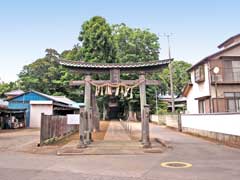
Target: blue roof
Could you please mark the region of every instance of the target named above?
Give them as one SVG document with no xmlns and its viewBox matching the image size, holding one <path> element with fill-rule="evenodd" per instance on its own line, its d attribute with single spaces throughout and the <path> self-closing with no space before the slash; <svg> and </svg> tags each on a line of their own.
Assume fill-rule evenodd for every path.
<svg viewBox="0 0 240 180">
<path fill-rule="evenodd" d="M 64 96 L 52 96 L 42 93 L 41 93 L 37 91 L 32 90 L 27 92 L 26 92 L 18 96 L 8 99 L 8 101 L 24 101 L 41 100 L 53 100 L 51 101 L 61 103 L 67 105 L 72 105 L 77 103 L 69 99 Z M 28 95 L 28 96 L 25 95 L 29 94 Z"/>
</svg>

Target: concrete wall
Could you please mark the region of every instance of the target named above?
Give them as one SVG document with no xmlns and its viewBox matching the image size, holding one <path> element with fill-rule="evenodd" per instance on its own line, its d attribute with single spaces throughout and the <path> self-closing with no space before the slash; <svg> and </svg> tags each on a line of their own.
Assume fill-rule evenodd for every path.
<svg viewBox="0 0 240 180">
<path fill-rule="evenodd" d="M 53 111 L 53 108 L 52 101 L 46 101 L 42 102 L 42 104 L 41 105 L 41 101 L 36 102 L 38 103 L 34 103 L 30 102 L 31 106 L 30 104 L 30 127 L 35 128 L 40 128 L 41 122 L 41 113 L 44 113 L 46 115 L 52 115 Z"/>
<path fill-rule="evenodd" d="M 186 132 L 205 137 L 211 138 L 224 143 L 234 145 L 240 145 L 240 114 L 238 113 L 229 114 L 225 113 L 226 114 L 223 113 L 219 114 L 190 114 L 183 115 L 181 116 L 181 120 L 182 128 L 183 132 Z"/>
<path fill-rule="evenodd" d="M 150 116 L 150 118 L 151 122 L 161 125 L 165 125 L 166 123 L 166 122 L 165 118 L 161 115 L 154 115 L 154 114 Z"/>
<path fill-rule="evenodd" d="M 160 125 L 165 125 L 169 127 L 176 128 L 177 130 L 178 126 L 178 115 L 151 115 L 150 120 L 151 118 L 151 121 Z"/>
</svg>

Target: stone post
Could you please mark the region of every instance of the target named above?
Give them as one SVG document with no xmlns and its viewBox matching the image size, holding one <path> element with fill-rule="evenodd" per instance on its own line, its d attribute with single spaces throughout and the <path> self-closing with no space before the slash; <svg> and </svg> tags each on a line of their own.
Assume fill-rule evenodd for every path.
<svg viewBox="0 0 240 180">
<path fill-rule="evenodd" d="M 93 90 L 91 94 L 92 96 L 92 100 L 91 98 L 92 106 L 92 126 L 93 124 L 92 129 L 94 132 L 99 131 L 99 122 L 100 124 L 99 119 L 99 112 L 97 103 L 95 95 L 93 92 Z"/>
<path fill-rule="evenodd" d="M 90 144 L 93 140 L 92 139 L 93 123 L 92 118 L 92 107 L 90 107 L 88 112 L 85 112 L 87 122 L 85 131 L 86 133 L 86 144 Z"/>
<path fill-rule="evenodd" d="M 85 124 L 85 113 L 84 115 L 85 111 L 85 106 L 83 105 L 84 106 L 80 106 L 80 117 L 79 132 L 79 143 L 78 148 L 86 148 L 86 146 L 84 142 L 84 138 Z"/>
<path fill-rule="evenodd" d="M 144 110 L 143 127 L 142 131 L 143 139 L 142 137 L 143 148 L 150 148 L 151 146 L 149 132 L 149 127 L 150 111 L 150 106 L 148 105 L 144 105 L 144 109 L 143 112 Z"/>
<path fill-rule="evenodd" d="M 89 111 L 89 109 L 91 106 L 91 85 L 90 83 L 91 79 L 91 75 L 85 75 L 85 83 L 84 98 L 84 102 L 86 111 Z"/>
<path fill-rule="evenodd" d="M 141 126 L 142 126 L 141 128 L 143 129 L 143 124 L 144 114 L 143 109 L 144 111 L 144 106 L 146 103 L 146 84 L 145 73 L 141 73 L 139 76 L 139 81 L 142 83 L 139 85 L 140 97 L 140 102 L 141 118 Z M 141 142 L 143 139 L 143 132 L 141 135 Z"/>
<path fill-rule="evenodd" d="M 89 119 L 89 114 L 91 107 L 91 85 L 90 83 L 91 79 L 91 75 L 87 74 L 86 76 L 85 74 L 85 84 L 84 97 L 85 111 L 84 115 L 85 117 L 85 121 L 86 121 L 84 125 L 85 127 L 84 126 L 85 139 L 86 137 L 85 142 L 87 144 L 91 143 L 90 142 L 89 127 L 91 126 L 90 117 Z"/>
</svg>

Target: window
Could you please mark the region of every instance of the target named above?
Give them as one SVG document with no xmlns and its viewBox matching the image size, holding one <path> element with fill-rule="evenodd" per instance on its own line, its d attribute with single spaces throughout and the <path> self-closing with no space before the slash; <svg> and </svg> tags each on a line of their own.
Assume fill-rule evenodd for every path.
<svg viewBox="0 0 240 180">
<path fill-rule="evenodd" d="M 199 113 L 205 113 L 205 101 L 204 100 L 200 100 L 198 101 L 199 109 Z"/>
<path fill-rule="evenodd" d="M 224 95 L 226 103 L 226 108 L 227 112 L 240 112 L 240 92 L 230 92 L 232 93 L 227 92 L 229 93 L 224 93 Z"/>
<path fill-rule="evenodd" d="M 204 71 L 204 65 L 201 65 L 197 67 L 197 70 L 196 68 L 194 72 L 195 76 L 195 82 L 201 82 L 205 80 Z"/>
<path fill-rule="evenodd" d="M 224 63 L 224 80 L 229 81 L 240 81 L 240 60 L 225 60 Z"/>
</svg>

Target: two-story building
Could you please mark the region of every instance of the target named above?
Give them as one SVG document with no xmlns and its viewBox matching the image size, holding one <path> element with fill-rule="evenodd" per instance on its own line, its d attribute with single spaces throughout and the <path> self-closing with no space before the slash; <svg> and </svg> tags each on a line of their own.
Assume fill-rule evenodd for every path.
<svg viewBox="0 0 240 180">
<path fill-rule="evenodd" d="M 197 63 L 191 67 L 188 71 L 191 76 L 191 82 L 185 87 L 183 91 L 183 95 L 187 97 L 187 113 L 195 114 L 200 113 L 230 112 L 240 112 L 240 33 L 228 39 L 218 46 L 219 51 L 213 54 L 208 56 Z"/>
</svg>

